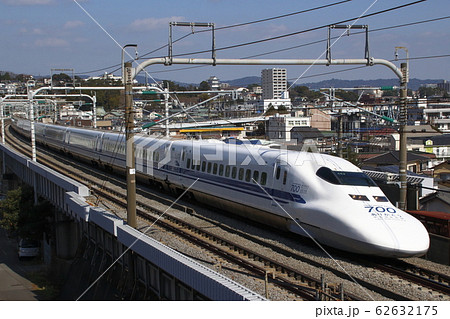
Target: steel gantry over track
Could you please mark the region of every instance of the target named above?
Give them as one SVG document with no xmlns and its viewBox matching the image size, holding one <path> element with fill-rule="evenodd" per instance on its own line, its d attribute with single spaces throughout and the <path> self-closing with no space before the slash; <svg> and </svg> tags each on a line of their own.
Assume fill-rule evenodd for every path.
<svg viewBox="0 0 450 319">
<path fill-rule="evenodd" d="M 406 123 L 406 97 L 408 77 L 408 72 L 407 63 L 402 63 L 400 68 L 388 60 L 382 59 L 377 59 L 369 56 L 367 37 L 366 38 L 366 51 L 365 58 L 361 59 L 332 59 L 329 47 L 327 49 L 327 59 L 218 59 L 215 55 L 214 41 L 213 40 L 212 58 L 174 58 L 170 49 L 169 56 L 158 58 L 151 58 L 144 61 L 135 67 L 128 61 L 124 65 L 123 81 L 125 88 L 125 96 L 132 95 L 132 82 L 140 72 L 151 65 L 160 64 L 168 66 L 175 64 L 192 65 L 209 65 L 213 66 L 220 65 L 281 65 L 285 66 L 292 65 L 324 65 L 328 66 L 335 65 L 364 65 L 369 66 L 380 65 L 389 68 L 400 79 L 400 99 L 401 99 L 399 123 L 400 127 L 401 142 L 400 149 L 400 190 L 399 209 L 406 209 L 406 188 L 407 184 L 406 177 L 406 134 L 404 134 Z M 133 140 L 133 135 L 135 130 L 133 121 L 130 117 L 126 122 L 131 125 L 126 128 L 127 136 L 127 154 L 127 180 L 131 177 L 130 185 L 134 186 L 135 164 L 133 158 L 134 151 Z M 135 224 L 135 211 L 135 203 L 128 203 L 129 223 Z M 126 99 L 126 116 L 132 116 L 132 99 Z M 190 23 L 188 25 L 193 27 L 196 23 Z M 353 26 L 346 26 L 349 30 Z M 171 48 L 171 42 L 168 47 Z"/>
</svg>

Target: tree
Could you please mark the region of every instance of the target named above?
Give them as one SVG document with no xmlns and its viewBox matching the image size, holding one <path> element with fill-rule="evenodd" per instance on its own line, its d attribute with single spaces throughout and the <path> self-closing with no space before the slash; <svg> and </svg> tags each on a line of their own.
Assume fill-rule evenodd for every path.
<svg viewBox="0 0 450 319">
<path fill-rule="evenodd" d="M 48 219 L 52 217 L 53 212 L 52 207 L 49 202 L 46 201 L 34 206 L 34 202 L 33 189 L 30 187 L 18 187 L 20 188 L 8 192 L 6 198 L 0 202 L 0 213 L 2 217 L 0 221 L 0 226 L 9 232 L 18 233 L 19 237 L 28 238 L 41 239 L 43 232 L 48 231 Z"/>
<path fill-rule="evenodd" d="M 310 90 L 308 87 L 304 86 L 296 86 L 292 88 L 291 87 L 290 93 L 292 98 L 301 97 L 306 98 L 306 100 L 311 102 L 324 97 L 323 96 L 320 92 Z"/>
<path fill-rule="evenodd" d="M 61 73 L 57 74 L 53 74 L 52 77 L 52 82 L 55 84 L 60 84 L 72 82 L 72 78 L 68 75 L 64 73 Z"/>
<path fill-rule="evenodd" d="M 0 74 L 0 81 L 10 81 L 12 79 L 11 76 L 9 72 L 5 72 L 2 76 L 2 74 Z"/>
<path fill-rule="evenodd" d="M 354 91 L 337 90 L 335 93 L 335 95 L 336 97 L 345 101 L 351 101 L 356 102 L 358 99 L 358 94 Z"/>
<path fill-rule="evenodd" d="M 423 98 L 425 97 L 438 96 L 442 96 L 444 92 L 440 88 L 436 87 L 427 87 L 423 86 L 419 88 L 418 93 L 419 91 L 419 96 Z"/>
<path fill-rule="evenodd" d="M 198 97 L 200 102 L 203 101 L 207 100 L 209 97 L 210 96 L 206 93 L 203 93 Z"/>
<path fill-rule="evenodd" d="M 199 90 L 202 91 L 207 91 L 211 89 L 210 84 L 206 81 L 202 81 L 199 86 Z"/>
<path fill-rule="evenodd" d="M 186 88 L 177 84 L 172 81 L 168 80 L 163 80 L 163 87 L 165 88 L 169 88 L 170 91 L 185 91 L 186 89 Z"/>
<path fill-rule="evenodd" d="M 8 191 L 6 198 L 0 202 L 0 226 L 9 232 L 17 232 L 19 227 L 20 206 L 22 199 L 22 188 L 15 189 L 17 190 Z"/>
</svg>

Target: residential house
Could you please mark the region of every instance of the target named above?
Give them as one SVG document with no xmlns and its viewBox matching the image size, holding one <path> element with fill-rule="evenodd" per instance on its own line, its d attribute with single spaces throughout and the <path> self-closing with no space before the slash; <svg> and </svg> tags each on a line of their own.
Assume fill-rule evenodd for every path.
<svg viewBox="0 0 450 319">
<path fill-rule="evenodd" d="M 436 178 L 438 182 L 445 183 L 450 183 L 450 160 L 448 160 L 444 162 L 437 165 L 432 168 L 433 172 L 433 177 L 435 177 Z"/>
<path fill-rule="evenodd" d="M 384 153 L 378 154 L 374 154 L 369 159 L 367 154 L 363 155 L 367 158 L 362 161 L 362 165 L 369 167 L 378 167 L 394 165 L 400 165 L 400 156 L 399 151 L 390 151 Z M 428 154 L 411 152 L 407 152 L 407 170 L 411 172 L 417 173 L 421 173 L 428 168 L 428 163 L 434 158 Z"/>
<path fill-rule="evenodd" d="M 321 131 L 316 128 L 306 127 L 295 127 L 293 128 L 292 128 L 290 133 L 291 137 L 292 140 L 296 140 L 298 145 L 302 146 L 306 144 L 310 146 L 315 144 L 319 149 L 323 142 L 324 136 Z"/>
<path fill-rule="evenodd" d="M 311 117 L 293 117 L 282 115 L 278 115 L 270 117 L 266 123 L 266 136 L 271 140 L 283 140 L 288 142 L 291 141 L 291 130 L 295 127 L 310 127 L 311 121 Z"/>
<path fill-rule="evenodd" d="M 436 212 L 450 213 L 450 188 L 445 188 L 438 191 L 430 194 L 420 199 L 420 210 Z"/>
</svg>

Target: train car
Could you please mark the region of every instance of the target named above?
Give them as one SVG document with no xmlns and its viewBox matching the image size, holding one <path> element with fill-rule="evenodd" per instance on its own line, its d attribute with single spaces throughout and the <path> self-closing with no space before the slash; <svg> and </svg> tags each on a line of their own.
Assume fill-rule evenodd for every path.
<svg viewBox="0 0 450 319">
<path fill-rule="evenodd" d="M 265 224 L 312 238 L 320 243 L 351 252 L 388 257 L 402 257 L 419 256 L 425 254 L 429 246 L 428 232 L 418 220 L 393 205 L 372 180 L 357 167 L 344 159 L 324 154 L 278 150 L 259 145 L 228 143 L 216 141 L 175 140 L 142 136 L 135 136 L 136 170 L 146 179 L 168 189 L 180 192 L 186 190 L 199 201 Z M 125 138 L 122 134 L 63 127 L 51 126 L 38 130 L 37 140 L 43 142 L 56 149 L 63 148 L 66 152 L 104 166 L 123 169 L 125 165 Z M 18 130 L 25 130 L 30 126 L 16 122 Z M 58 137 L 52 140 L 44 137 L 47 131 Z"/>
</svg>

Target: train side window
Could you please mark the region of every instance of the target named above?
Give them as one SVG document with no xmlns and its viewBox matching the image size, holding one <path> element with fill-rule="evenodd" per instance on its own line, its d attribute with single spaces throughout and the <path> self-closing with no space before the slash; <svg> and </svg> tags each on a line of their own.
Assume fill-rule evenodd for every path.
<svg viewBox="0 0 450 319">
<path fill-rule="evenodd" d="M 259 171 L 255 170 L 253 173 L 253 183 L 258 183 L 259 173 Z"/>
<path fill-rule="evenodd" d="M 202 169 L 201 167 L 202 172 L 205 172 L 206 168 L 206 162 L 204 161 L 202 161 Z"/>
<path fill-rule="evenodd" d="M 192 159 L 188 158 L 187 159 L 186 167 L 189 169 L 191 165 L 191 160 Z"/>
<path fill-rule="evenodd" d="M 243 180 L 244 176 L 244 168 L 240 168 L 239 171 L 239 177 L 238 175 L 239 180 Z"/>
<path fill-rule="evenodd" d="M 212 164 L 213 163 L 209 162 L 207 164 L 207 173 L 211 173 Z"/>
<path fill-rule="evenodd" d="M 283 174 L 283 185 L 286 185 L 287 177 L 287 171 L 285 170 Z"/>
<path fill-rule="evenodd" d="M 261 177 L 261 179 L 260 184 L 264 186 L 265 184 L 266 186 L 267 178 L 267 174 L 266 172 L 262 172 Z"/>
<path fill-rule="evenodd" d="M 196 170 L 199 171 L 200 171 L 200 161 L 197 161 L 196 166 Z"/>
<path fill-rule="evenodd" d="M 225 165 L 221 164 L 219 166 L 219 176 L 223 176 L 224 170 L 224 166 Z"/>
<path fill-rule="evenodd" d="M 225 177 L 229 177 L 230 175 L 230 167 L 228 164 L 225 169 Z"/>
<path fill-rule="evenodd" d="M 245 180 L 246 182 L 250 182 L 251 180 L 251 174 L 252 176 L 251 171 L 250 169 L 247 169 L 245 173 Z"/>
<path fill-rule="evenodd" d="M 278 166 L 276 170 L 276 179 L 278 180 L 280 178 L 281 172 L 281 168 Z"/>
<path fill-rule="evenodd" d="M 231 176 L 234 180 L 236 178 L 237 172 L 237 168 L 236 167 L 232 167 L 232 172 Z"/>
<path fill-rule="evenodd" d="M 216 163 L 214 163 L 213 166 L 213 174 L 216 175 L 217 173 L 218 168 L 218 164 Z"/>
<path fill-rule="evenodd" d="M 185 153 L 183 150 L 182 155 L 182 161 L 186 160 L 185 159 Z"/>
</svg>

